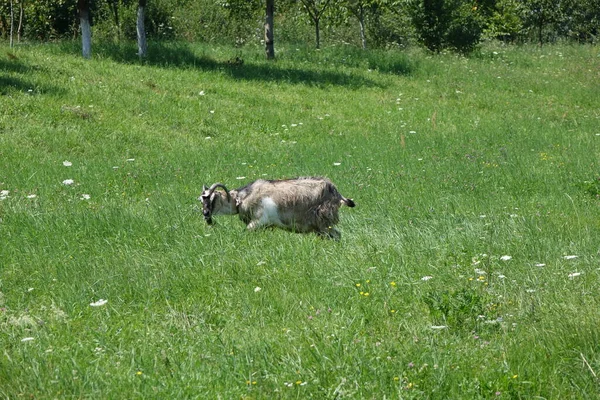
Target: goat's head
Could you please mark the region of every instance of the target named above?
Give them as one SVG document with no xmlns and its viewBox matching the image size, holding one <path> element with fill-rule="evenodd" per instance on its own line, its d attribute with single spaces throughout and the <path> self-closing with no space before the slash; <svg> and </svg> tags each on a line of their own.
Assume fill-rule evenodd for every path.
<svg viewBox="0 0 600 400">
<path fill-rule="evenodd" d="M 222 183 L 215 183 L 209 188 L 203 185 L 203 191 L 198 200 L 202 201 L 203 207 L 203 215 L 205 220 L 209 225 L 213 223 L 212 218 L 213 215 L 224 214 L 233 214 L 235 203 L 227 188 Z M 222 188 L 225 192 L 216 191 L 217 188 Z"/>
</svg>

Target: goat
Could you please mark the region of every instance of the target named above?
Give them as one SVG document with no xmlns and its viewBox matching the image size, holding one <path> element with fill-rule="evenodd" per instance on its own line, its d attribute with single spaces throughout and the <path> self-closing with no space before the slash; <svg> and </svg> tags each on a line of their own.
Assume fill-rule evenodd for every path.
<svg viewBox="0 0 600 400">
<path fill-rule="evenodd" d="M 240 219 L 246 224 L 248 230 L 254 230 L 261 227 L 274 226 L 300 233 L 316 232 L 318 235 L 338 240 L 342 236 L 333 226 L 339 222 L 338 209 L 344 204 L 351 208 L 355 206 L 354 201 L 342 196 L 332 182 L 326 178 L 316 177 L 301 177 L 287 180 L 264 180 L 260 179 L 238 189 L 228 190 L 222 183 L 215 183 L 209 188 L 203 185 L 203 191 L 198 200 L 202 201 L 204 219 L 209 225 L 213 223 L 212 215 L 232 215 L 239 214 Z M 217 188 L 224 189 L 217 192 Z"/>
</svg>

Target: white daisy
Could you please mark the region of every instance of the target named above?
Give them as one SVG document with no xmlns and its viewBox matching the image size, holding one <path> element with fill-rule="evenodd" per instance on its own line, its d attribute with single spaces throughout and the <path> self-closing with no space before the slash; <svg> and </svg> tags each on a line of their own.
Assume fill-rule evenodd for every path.
<svg viewBox="0 0 600 400">
<path fill-rule="evenodd" d="M 91 303 L 90 302 L 90 306 L 94 307 L 98 307 L 103 306 L 106 304 L 107 304 L 108 300 L 103 299 L 99 299 L 98 301 Z"/>
</svg>

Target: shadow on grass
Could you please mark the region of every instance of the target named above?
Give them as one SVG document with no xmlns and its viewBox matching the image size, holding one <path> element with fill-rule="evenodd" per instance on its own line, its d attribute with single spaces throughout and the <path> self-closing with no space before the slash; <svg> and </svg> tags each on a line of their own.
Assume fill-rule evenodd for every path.
<svg viewBox="0 0 600 400">
<path fill-rule="evenodd" d="M 39 70 L 39 68 L 35 66 L 30 66 L 18 60 L 9 59 L 9 60 L 0 59 L 0 70 L 3 74 L 0 77 L 0 95 L 4 96 L 8 95 L 12 92 L 24 92 L 30 94 L 57 94 L 64 93 L 64 90 L 58 87 L 50 85 L 40 85 L 26 78 L 31 75 L 31 71 Z M 11 73 L 18 76 L 5 76 L 6 72 Z"/>
<path fill-rule="evenodd" d="M 207 55 L 197 55 L 186 43 L 154 43 L 149 45 L 147 58 L 140 62 L 137 53 L 137 47 L 131 43 L 126 44 L 98 44 L 93 47 L 94 54 L 123 63 L 151 65 L 166 68 L 195 68 L 207 71 L 220 71 L 235 79 L 252 81 L 281 82 L 314 86 L 318 87 L 331 85 L 348 87 L 356 89 L 362 87 L 382 87 L 380 83 L 356 73 L 332 70 L 330 66 L 326 67 L 320 66 L 316 69 L 291 67 L 277 62 L 248 62 L 239 57 L 226 58 L 221 61 Z M 67 51 L 71 52 L 75 51 L 75 44 L 70 44 Z"/>
</svg>

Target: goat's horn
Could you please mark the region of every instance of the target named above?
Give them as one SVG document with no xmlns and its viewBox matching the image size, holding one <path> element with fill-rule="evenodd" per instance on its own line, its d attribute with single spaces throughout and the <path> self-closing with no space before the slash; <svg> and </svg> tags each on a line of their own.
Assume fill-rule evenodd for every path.
<svg viewBox="0 0 600 400">
<path fill-rule="evenodd" d="M 218 187 L 223 188 L 226 193 L 229 200 L 230 197 L 229 190 L 221 183 L 214 183 L 208 190 L 211 195 Z"/>
</svg>

